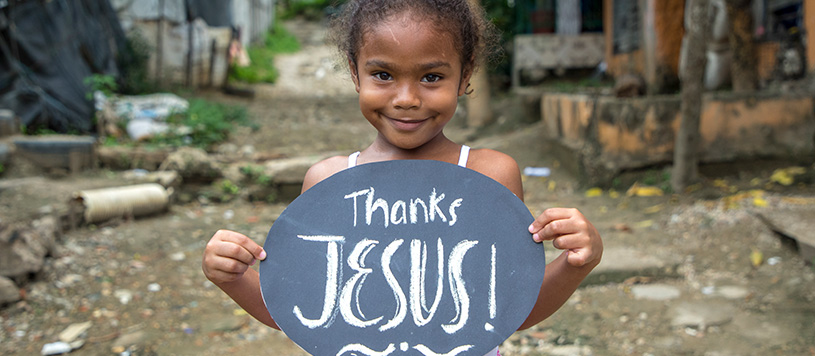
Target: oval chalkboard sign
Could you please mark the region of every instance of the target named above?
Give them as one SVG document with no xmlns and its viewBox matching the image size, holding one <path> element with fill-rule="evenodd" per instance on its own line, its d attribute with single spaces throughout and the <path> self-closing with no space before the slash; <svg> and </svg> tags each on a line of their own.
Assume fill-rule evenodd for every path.
<svg viewBox="0 0 815 356">
<path fill-rule="evenodd" d="M 264 246 L 269 256 L 260 264 L 260 280 L 263 298 L 270 314 L 285 333 L 304 350 L 315 355 L 483 355 L 507 339 L 523 322 L 533 307 L 543 278 L 545 263 L 543 246 L 533 242 L 527 228 L 534 219 L 525 205 L 501 184 L 475 171 L 443 162 L 424 160 L 401 160 L 366 164 L 342 171 L 314 186 L 291 203 L 271 228 Z"/>
</svg>

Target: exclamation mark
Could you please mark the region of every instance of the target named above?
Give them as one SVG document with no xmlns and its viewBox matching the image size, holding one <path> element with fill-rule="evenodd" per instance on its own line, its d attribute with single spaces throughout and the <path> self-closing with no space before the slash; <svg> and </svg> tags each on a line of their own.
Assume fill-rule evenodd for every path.
<svg viewBox="0 0 815 356">
<path fill-rule="evenodd" d="M 495 319 L 497 315 L 496 292 L 496 248 L 494 244 L 491 247 L 491 271 L 489 285 L 489 310 L 490 320 Z M 491 331 L 495 328 L 489 322 L 485 324 L 485 330 Z"/>
</svg>

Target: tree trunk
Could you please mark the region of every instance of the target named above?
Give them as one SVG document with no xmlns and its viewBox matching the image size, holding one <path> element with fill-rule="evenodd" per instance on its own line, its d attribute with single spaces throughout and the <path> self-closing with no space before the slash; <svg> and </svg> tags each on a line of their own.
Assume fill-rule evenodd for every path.
<svg viewBox="0 0 815 356">
<path fill-rule="evenodd" d="M 466 97 L 467 112 L 467 127 L 476 128 L 482 127 L 490 123 L 494 117 L 490 105 L 490 90 L 488 82 L 488 76 L 486 68 L 482 68 L 473 74 L 470 80 L 470 88 L 474 91 Z"/>
<path fill-rule="evenodd" d="M 727 14 L 730 20 L 731 30 L 729 33 L 729 41 L 732 53 L 732 58 L 731 67 L 733 91 L 738 92 L 754 91 L 757 87 L 757 73 L 754 40 L 752 36 L 753 26 L 753 22 L 750 4 L 752 0 L 726 0 Z"/>
<path fill-rule="evenodd" d="M 674 152 L 674 163 L 671 182 L 674 191 L 681 194 L 686 187 L 698 178 L 698 150 L 700 138 L 699 130 L 704 82 L 704 71 L 706 62 L 705 53 L 707 34 L 709 26 L 707 17 L 709 0 L 690 0 L 690 5 L 685 9 L 689 10 L 686 32 L 684 39 L 687 49 L 684 53 L 685 70 L 681 78 L 681 90 L 680 127 L 675 141 Z"/>
</svg>

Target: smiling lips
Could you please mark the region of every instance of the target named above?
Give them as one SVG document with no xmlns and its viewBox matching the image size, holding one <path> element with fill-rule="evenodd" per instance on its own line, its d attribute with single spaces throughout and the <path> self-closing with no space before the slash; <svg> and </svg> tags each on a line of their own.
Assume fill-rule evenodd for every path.
<svg viewBox="0 0 815 356">
<path fill-rule="evenodd" d="M 400 119 L 392 118 L 386 115 L 381 115 L 384 117 L 398 130 L 403 131 L 414 131 L 419 129 L 423 123 L 425 123 L 430 118 L 420 119 Z"/>
</svg>

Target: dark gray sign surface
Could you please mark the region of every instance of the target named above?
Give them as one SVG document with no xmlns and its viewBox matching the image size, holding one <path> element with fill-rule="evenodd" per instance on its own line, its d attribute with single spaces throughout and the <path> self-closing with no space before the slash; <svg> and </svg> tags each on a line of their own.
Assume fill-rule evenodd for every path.
<svg viewBox="0 0 815 356">
<path fill-rule="evenodd" d="M 314 186 L 292 202 L 271 228 L 264 246 L 269 256 L 260 264 L 260 279 L 263 298 L 271 315 L 286 334 L 306 351 L 316 355 L 483 355 L 507 339 L 526 318 L 535 302 L 544 275 L 545 259 L 542 245 L 534 243 L 527 229 L 533 218 L 525 205 L 500 183 L 472 170 L 441 162 L 407 160 L 366 164 L 342 171 Z"/>
</svg>

